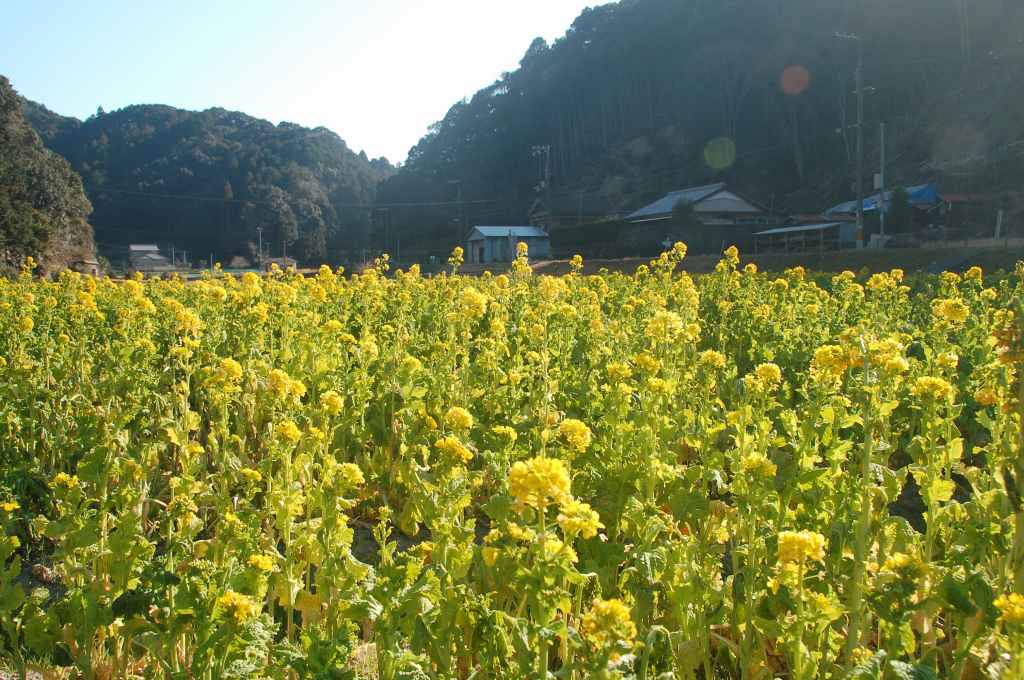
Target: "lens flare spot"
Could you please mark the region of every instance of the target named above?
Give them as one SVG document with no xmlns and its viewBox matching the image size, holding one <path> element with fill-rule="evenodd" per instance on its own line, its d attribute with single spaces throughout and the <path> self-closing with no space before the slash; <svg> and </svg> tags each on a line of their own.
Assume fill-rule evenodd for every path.
<svg viewBox="0 0 1024 680">
<path fill-rule="evenodd" d="M 708 166 L 716 171 L 720 171 L 728 168 L 732 166 L 736 159 L 736 147 L 733 141 L 727 137 L 718 137 L 708 142 L 704 150 L 704 157 Z"/>
<path fill-rule="evenodd" d="M 798 95 L 802 93 L 809 87 L 811 76 L 807 68 L 802 65 L 790 65 L 785 68 L 781 76 L 781 87 L 785 94 L 790 95 Z"/>
</svg>

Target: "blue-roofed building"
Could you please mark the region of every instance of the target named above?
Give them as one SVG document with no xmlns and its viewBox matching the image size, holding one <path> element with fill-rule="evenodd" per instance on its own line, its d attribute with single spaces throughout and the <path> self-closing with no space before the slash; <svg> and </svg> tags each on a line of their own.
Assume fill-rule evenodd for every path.
<svg viewBox="0 0 1024 680">
<path fill-rule="evenodd" d="M 470 264 L 482 264 L 514 261 L 516 254 L 517 244 L 523 242 L 528 246 L 530 259 L 547 259 L 551 257 L 550 237 L 544 229 L 532 226 L 474 226 L 466 240 L 466 251 L 465 261 Z"/>
<path fill-rule="evenodd" d="M 675 207 L 681 202 L 691 204 L 698 217 L 706 225 L 734 226 L 743 224 L 750 225 L 764 224 L 768 213 L 764 208 L 753 201 L 728 188 L 725 183 L 717 183 L 673 191 L 654 202 L 626 216 L 626 221 L 633 223 L 655 222 L 671 220 Z"/>
<path fill-rule="evenodd" d="M 905 188 L 911 206 L 920 209 L 932 209 L 941 203 L 935 184 L 923 184 Z M 857 211 L 857 200 L 852 200 L 834 206 L 825 211 L 824 215 L 829 217 L 845 215 L 855 215 Z M 877 211 L 882 204 L 883 197 L 880 191 L 863 199 L 863 213 Z M 885 191 L 884 198 L 886 213 L 891 205 L 892 191 Z"/>
</svg>

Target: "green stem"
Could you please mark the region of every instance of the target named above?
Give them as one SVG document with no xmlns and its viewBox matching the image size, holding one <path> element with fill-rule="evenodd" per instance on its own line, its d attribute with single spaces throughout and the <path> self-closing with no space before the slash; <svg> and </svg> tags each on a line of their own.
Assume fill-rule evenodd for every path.
<svg viewBox="0 0 1024 680">
<path fill-rule="evenodd" d="M 848 608 L 850 618 L 844 654 L 845 660 L 844 668 L 848 670 L 853 666 L 853 652 L 859 644 L 861 635 L 863 586 L 866 570 L 867 543 L 871 517 L 872 493 L 870 466 L 873 453 L 873 437 L 870 402 L 870 396 L 865 396 L 863 417 L 865 430 L 865 438 L 861 461 L 861 487 L 860 510 L 856 530 L 854 548 L 854 566 Z"/>
</svg>

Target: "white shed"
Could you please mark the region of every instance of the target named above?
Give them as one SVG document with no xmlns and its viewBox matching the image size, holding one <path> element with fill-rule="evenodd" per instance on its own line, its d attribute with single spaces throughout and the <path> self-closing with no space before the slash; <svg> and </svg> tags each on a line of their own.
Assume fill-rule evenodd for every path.
<svg viewBox="0 0 1024 680">
<path fill-rule="evenodd" d="M 470 231 L 466 245 L 466 262 L 470 264 L 483 264 L 497 262 L 509 262 L 515 259 L 518 242 L 527 243 L 530 259 L 546 259 L 551 257 L 550 239 L 548 233 L 539 227 L 529 226 L 476 226 Z"/>
</svg>

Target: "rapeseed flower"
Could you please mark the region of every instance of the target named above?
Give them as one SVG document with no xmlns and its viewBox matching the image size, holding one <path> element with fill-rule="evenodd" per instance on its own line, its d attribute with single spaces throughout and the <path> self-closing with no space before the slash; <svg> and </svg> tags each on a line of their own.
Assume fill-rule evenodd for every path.
<svg viewBox="0 0 1024 680">
<path fill-rule="evenodd" d="M 824 560 L 825 537 L 819 533 L 803 530 L 798 532 L 790 531 L 780 532 L 778 536 L 778 559 L 781 564 L 794 563 L 801 564 L 808 561 L 816 561 L 820 562 Z"/>
<path fill-rule="evenodd" d="M 587 539 L 595 537 L 598 530 L 604 526 L 600 521 L 598 513 L 592 509 L 589 504 L 571 498 L 562 504 L 557 519 L 558 524 L 567 535 L 572 536 L 579 535 Z"/>
<path fill-rule="evenodd" d="M 978 389 L 974 394 L 975 401 L 979 404 L 986 407 L 995 405 L 998 401 L 998 396 L 997 391 L 990 387 Z"/>
<path fill-rule="evenodd" d="M 571 451 L 575 453 L 583 453 L 588 449 L 591 443 L 592 435 L 591 431 L 587 425 L 581 421 L 574 419 L 567 419 L 559 425 L 559 434 L 567 443 Z"/>
<path fill-rule="evenodd" d="M 916 397 L 938 401 L 950 401 L 954 398 L 955 391 L 952 385 L 942 378 L 929 376 L 922 376 L 917 379 L 912 389 L 912 394 Z"/>
<path fill-rule="evenodd" d="M 473 320 L 483 317 L 487 310 L 488 302 L 487 297 L 481 293 L 476 288 L 470 287 L 463 289 L 460 295 L 460 306 L 466 318 Z"/>
<path fill-rule="evenodd" d="M 994 604 L 1000 612 L 999 620 L 1006 624 L 1017 625 L 1024 625 L 1024 596 L 1018 593 L 1011 593 L 1001 596 L 994 601 Z"/>
<path fill-rule="evenodd" d="M 282 423 L 277 426 L 276 431 L 277 438 L 282 442 L 294 444 L 301 439 L 301 432 L 297 425 L 292 421 L 289 420 Z"/>
<path fill-rule="evenodd" d="M 533 507 L 542 510 L 552 502 L 559 504 L 566 502 L 570 497 L 571 483 L 567 469 L 561 460 L 550 458 L 534 458 L 525 462 L 521 461 L 515 463 L 510 470 L 508 480 L 509 490 L 520 505 Z"/>
<path fill-rule="evenodd" d="M 273 556 L 265 554 L 256 554 L 250 556 L 247 562 L 249 566 L 254 568 L 258 571 L 268 573 L 274 571 L 275 565 Z"/>
<path fill-rule="evenodd" d="M 584 616 L 581 625 L 581 633 L 598 648 L 602 648 L 622 643 L 629 646 L 633 646 L 637 633 L 636 625 L 632 622 L 629 608 L 619 599 L 604 600 L 599 598 L 594 600 L 591 607 Z"/>
<path fill-rule="evenodd" d="M 343 399 L 338 392 L 332 390 L 328 390 L 321 395 L 320 399 L 320 403 L 323 409 L 330 415 L 335 416 L 339 414 L 343 407 Z"/>
<path fill-rule="evenodd" d="M 445 454 L 459 462 L 469 462 L 473 457 L 473 453 L 456 438 L 450 436 L 446 436 L 437 440 L 434 445 L 441 453 Z"/>
<path fill-rule="evenodd" d="M 236 624 L 241 625 L 258 615 L 260 611 L 259 605 L 248 596 L 228 589 L 217 601 L 218 607 L 222 610 L 225 615 L 232 619 Z"/>
<path fill-rule="evenodd" d="M 455 430 L 464 432 L 470 430 L 473 426 L 474 420 L 469 411 L 461 407 L 453 406 L 446 413 L 444 417 L 445 424 Z"/>
<path fill-rule="evenodd" d="M 353 463 L 344 463 L 338 467 L 339 476 L 349 487 L 354 488 L 361 486 L 365 483 L 365 479 L 360 467 Z"/>
<path fill-rule="evenodd" d="M 932 302 L 933 314 L 937 317 L 946 321 L 957 324 L 963 323 L 966 320 L 969 313 L 969 309 L 960 299 L 938 299 Z"/>
</svg>

